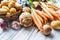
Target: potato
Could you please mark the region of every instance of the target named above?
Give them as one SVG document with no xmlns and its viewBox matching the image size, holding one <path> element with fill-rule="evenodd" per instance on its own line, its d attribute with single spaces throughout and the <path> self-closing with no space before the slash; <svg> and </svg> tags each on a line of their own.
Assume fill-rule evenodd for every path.
<svg viewBox="0 0 60 40">
<path fill-rule="evenodd" d="M 22 10 L 22 8 L 20 4 L 19 3 L 15 3 L 15 6 L 17 10 Z"/>
<path fill-rule="evenodd" d="M 51 24 L 51 26 L 55 29 L 60 29 L 60 21 L 52 21 Z"/>
<path fill-rule="evenodd" d="M 10 1 L 8 0 L 2 0 L 5 1 Z"/>
<path fill-rule="evenodd" d="M 11 15 L 11 13 L 7 12 L 6 17 L 8 17 L 8 19 Z"/>
<path fill-rule="evenodd" d="M 24 7 L 23 10 L 23 12 L 30 12 L 31 11 L 29 7 Z"/>
<path fill-rule="evenodd" d="M 0 14 L 5 14 L 9 11 L 7 9 L 0 9 Z"/>
<path fill-rule="evenodd" d="M 0 9 L 2 7 L 1 3 L 0 5 Z"/>
<path fill-rule="evenodd" d="M 13 1 L 11 1 L 8 6 L 10 8 L 14 8 L 15 6 L 15 2 Z"/>
<path fill-rule="evenodd" d="M 8 13 L 9 12 L 9 8 L 6 6 L 2 6 L 2 9 L 7 9 Z"/>
<path fill-rule="evenodd" d="M 17 2 L 17 0 L 9 0 L 10 2 L 13 1 Z"/>
<path fill-rule="evenodd" d="M 10 11 L 10 13 L 16 13 L 16 9 L 15 8 L 11 8 Z"/>
<path fill-rule="evenodd" d="M 3 6 L 8 6 L 9 2 L 10 1 L 2 1 L 1 4 Z"/>
</svg>

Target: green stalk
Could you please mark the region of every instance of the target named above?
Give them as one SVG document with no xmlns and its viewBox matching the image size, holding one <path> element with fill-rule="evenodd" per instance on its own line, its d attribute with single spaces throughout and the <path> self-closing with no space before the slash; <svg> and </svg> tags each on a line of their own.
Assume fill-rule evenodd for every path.
<svg viewBox="0 0 60 40">
<path fill-rule="evenodd" d="M 26 0 L 29 2 L 31 10 L 32 12 L 34 9 L 34 7 L 33 0 Z"/>
</svg>

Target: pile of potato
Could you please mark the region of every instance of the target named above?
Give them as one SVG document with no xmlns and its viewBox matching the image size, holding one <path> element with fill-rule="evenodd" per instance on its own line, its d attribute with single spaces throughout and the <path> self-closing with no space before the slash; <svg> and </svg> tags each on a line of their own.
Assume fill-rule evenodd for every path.
<svg viewBox="0 0 60 40">
<path fill-rule="evenodd" d="M 21 12 L 22 10 L 22 8 L 20 4 L 15 1 L 17 0 L 3 0 L 2 2 L 1 0 L 0 7 L 0 17 L 4 18 L 5 19 L 9 18 L 7 19 L 11 20 L 16 19 Z"/>
</svg>

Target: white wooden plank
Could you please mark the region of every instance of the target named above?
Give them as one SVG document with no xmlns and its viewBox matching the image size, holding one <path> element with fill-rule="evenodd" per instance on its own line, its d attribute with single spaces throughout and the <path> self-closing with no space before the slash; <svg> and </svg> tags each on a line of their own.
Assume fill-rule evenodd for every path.
<svg viewBox="0 0 60 40">
<path fill-rule="evenodd" d="M 12 40 L 28 40 L 28 39 L 35 29 L 32 27 L 26 29 L 24 28 L 23 27 L 23 31 L 18 33 Z"/>
</svg>

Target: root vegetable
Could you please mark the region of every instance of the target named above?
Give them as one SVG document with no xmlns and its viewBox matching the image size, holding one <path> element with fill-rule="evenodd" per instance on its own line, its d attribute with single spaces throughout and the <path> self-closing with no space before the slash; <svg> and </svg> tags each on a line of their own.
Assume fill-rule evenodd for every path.
<svg viewBox="0 0 60 40">
<path fill-rule="evenodd" d="M 42 12 L 38 10 L 36 10 L 37 14 L 42 17 L 45 24 L 46 24 L 48 20 L 46 16 L 44 16 Z"/>
<path fill-rule="evenodd" d="M 9 2 L 10 1 L 1 1 L 1 5 L 4 6 L 8 6 Z"/>
<path fill-rule="evenodd" d="M 10 2 L 13 1 L 17 2 L 17 0 L 9 0 Z"/>
<path fill-rule="evenodd" d="M 20 4 L 19 3 L 15 3 L 15 6 L 17 10 L 22 10 L 22 8 Z"/>
<path fill-rule="evenodd" d="M 44 31 L 42 32 L 46 35 L 50 35 L 52 30 L 50 25 L 47 24 L 43 26 Z"/>
<path fill-rule="evenodd" d="M 10 18 L 11 14 L 12 13 L 7 12 L 6 17 Z"/>
<path fill-rule="evenodd" d="M 42 13 L 45 17 L 46 16 L 50 21 L 51 19 L 46 13 L 42 11 Z"/>
<path fill-rule="evenodd" d="M 32 17 L 34 21 L 34 22 L 39 30 L 42 31 L 43 31 L 42 23 L 41 22 L 37 16 L 35 11 L 32 12 Z M 34 15 L 34 16 L 33 17 L 33 15 Z"/>
<path fill-rule="evenodd" d="M 4 19 L 0 18 L 0 26 L 3 30 L 7 30 L 8 28 L 8 24 Z"/>
<path fill-rule="evenodd" d="M 44 31 L 42 30 L 44 29 L 40 28 L 40 23 L 39 25 L 34 15 L 32 13 L 31 15 L 33 20 L 35 24 L 40 31 Z"/>
<path fill-rule="evenodd" d="M 39 2 L 34 1 L 33 3 L 35 8 L 35 9 L 40 10 L 42 10 L 41 6 L 40 6 Z"/>
<path fill-rule="evenodd" d="M 60 8 L 54 5 L 55 4 L 46 3 L 47 7 L 51 8 L 55 10 L 60 10 Z"/>
<path fill-rule="evenodd" d="M 47 19 L 43 14 L 42 16 L 42 12 L 38 10 L 35 10 L 37 14 L 41 16 L 43 19 L 47 20 Z"/>
<path fill-rule="evenodd" d="M 24 7 L 23 10 L 23 12 L 30 12 L 30 8 L 28 7 Z"/>
<path fill-rule="evenodd" d="M 10 8 L 14 8 L 15 6 L 15 2 L 13 1 L 11 1 L 8 6 Z"/>
<path fill-rule="evenodd" d="M 51 30 L 52 30 L 50 26 L 50 25 L 47 24 L 43 26 L 42 22 L 40 21 L 44 19 L 40 19 L 40 15 L 39 17 L 35 10 L 33 10 L 31 14 L 33 20 L 38 29 L 43 32 L 43 34 L 47 35 L 51 34 Z M 47 22 L 45 19 L 44 22 Z"/>
<path fill-rule="evenodd" d="M 56 29 L 60 29 L 60 21 L 52 21 L 51 24 L 52 28 Z"/>
<path fill-rule="evenodd" d="M 49 16 L 52 21 L 54 20 L 54 18 L 51 14 L 47 9 L 43 8 L 44 12 Z"/>
<path fill-rule="evenodd" d="M 2 0 L 0 0 L 1 3 Z"/>
<path fill-rule="evenodd" d="M 26 27 L 28 27 L 32 25 L 32 21 L 31 14 L 27 12 L 23 12 L 25 13 L 22 13 L 19 17 L 20 24 Z"/>
<path fill-rule="evenodd" d="M 6 6 L 2 6 L 2 9 L 6 9 L 9 13 L 9 8 Z"/>
<path fill-rule="evenodd" d="M 0 5 L 0 9 L 2 7 L 1 3 Z"/>
<path fill-rule="evenodd" d="M 11 8 L 10 11 L 11 14 L 16 13 L 16 9 L 15 8 Z"/>
<path fill-rule="evenodd" d="M 12 28 L 16 30 L 20 29 L 21 27 L 19 22 L 15 21 L 13 21 L 12 24 Z"/>
<path fill-rule="evenodd" d="M 37 14 L 36 14 L 40 21 L 44 24 L 43 18 Z"/>
<path fill-rule="evenodd" d="M 0 14 L 5 14 L 9 11 L 7 9 L 0 9 Z"/>
<path fill-rule="evenodd" d="M 59 19 L 59 15 L 53 10 L 49 8 L 47 9 L 55 18 Z"/>
<path fill-rule="evenodd" d="M 42 0 L 42 2 L 46 2 L 48 0 Z"/>
</svg>

